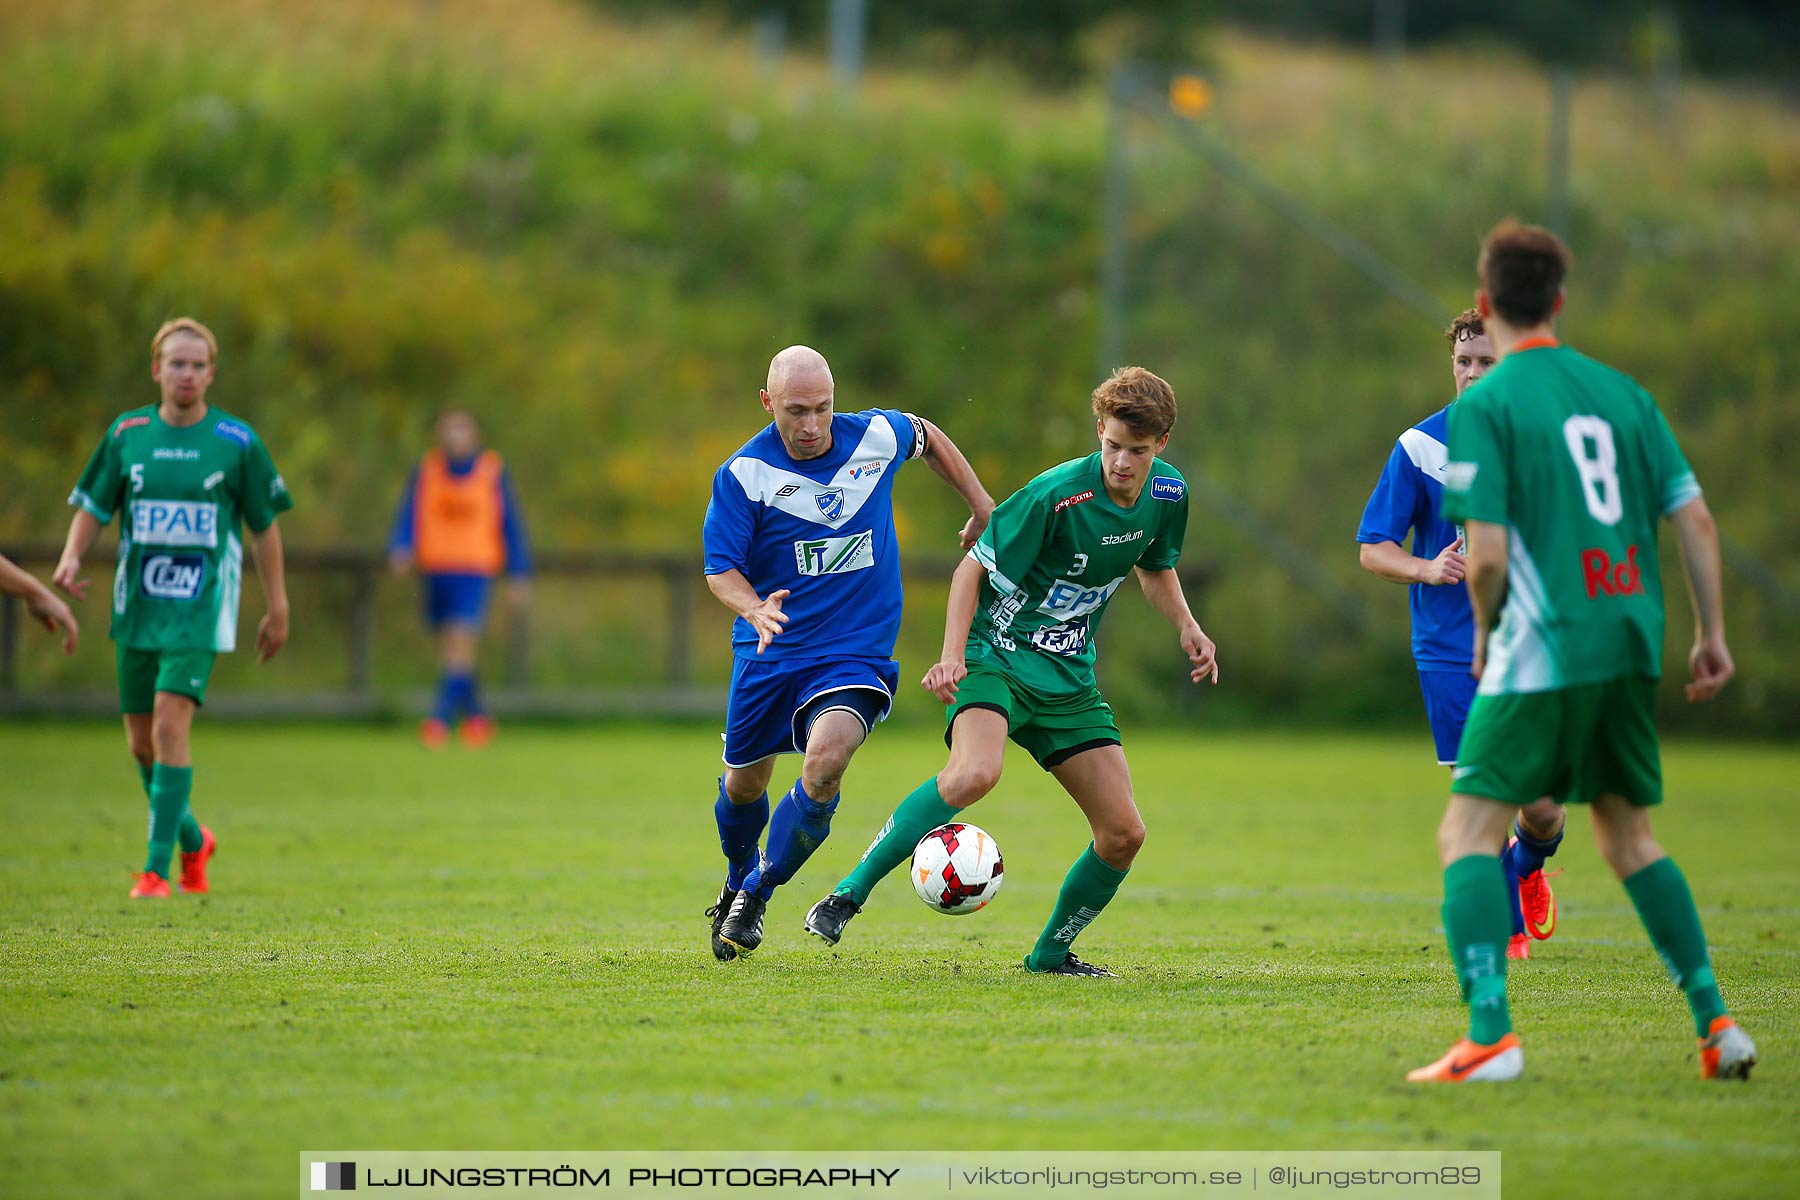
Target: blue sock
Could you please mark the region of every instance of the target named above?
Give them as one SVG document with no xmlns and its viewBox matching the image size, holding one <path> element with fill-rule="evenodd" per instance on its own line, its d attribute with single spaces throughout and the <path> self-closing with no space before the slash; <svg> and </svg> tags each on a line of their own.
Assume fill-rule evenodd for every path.
<svg viewBox="0 0 1800 1200">
<path fill-rule="evenodd" d="M 457 675 L 446 671 L 439 678 L 432 718 L 447 725 L 454 721 L 460 692 Z"/>
<path fill-rule="evenodd" d="M 735 890 L 742 889 L 746 877 L 758 864 L 758 843 L 763 830 L 769 822 L 770 808 L 766 792 L 756 801 L 742 805 L 733 803 L 727 795 L 721 779 L 714 811 L 722 850 L 728 862 L 727 886 Z"/>
<path fill-rule="evenodd" d="M 472 669 L 462 674 L 462 693 L 461 698 L 464 715 L 468 717 L 478 717 L 485 716 L 485 710 L 480 698 L 476 676 Z"/>
<path fill-rule="evenodd" d="M 1513 935 L 1526 933 L 1518 884 L 1518 877 L 1514 869 L 1511 853 L 1504 853 L 1499 856 L 1499 861 L 1502 868 L 1509 899 Z"/>
<path fill-rule="evenodd" d="M 841 798 L 835 794 L 826 802 L 815 802 L 807 794 L 801 782 L 797 781 L 776 807 L 770 821 L 766 863 L 747 878 L 744 886 L 766 900 L 778 885 L 788 882 L 808 858 L 829 835 L 831 818 Z"/>
<path fill-rule="evenodd" d="M 1554 855 L 1563 837 L 1561 828 L 1553 838 L 1546 840 L 1539 840 L 1527 832 L 1515 821 L 1513 833 L 1517 840 L 1511 848 L 1509 855 L 1514 873 L 1522 877 L 1543 869 L 1546 859 Z"/>
</svg>

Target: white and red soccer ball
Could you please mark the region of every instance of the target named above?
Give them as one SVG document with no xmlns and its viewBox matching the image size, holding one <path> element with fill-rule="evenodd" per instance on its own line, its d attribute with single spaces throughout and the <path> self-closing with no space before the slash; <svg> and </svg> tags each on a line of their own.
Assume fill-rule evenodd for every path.
<svg viewBox="0 0 1800 1200">
<path fill-rule="evenodd" d="M 994 838 L 971 824 L 950 823 L 929 831 L 916 845 L 912 862 L 912 882 L 919 897 L 935 911 L 950 915 L 965 915 L 985 907 L 997 893 L 1003 880 L 1003 860 Z"/>
</svg>

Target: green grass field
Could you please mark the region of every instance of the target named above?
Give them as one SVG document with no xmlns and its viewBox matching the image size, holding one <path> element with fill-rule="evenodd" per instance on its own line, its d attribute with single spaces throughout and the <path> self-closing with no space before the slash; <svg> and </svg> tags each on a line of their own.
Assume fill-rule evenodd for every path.
<svg viewBox="0 0 1800 1200">
<path fill-rule="evenodd" d="M 928 729 L 885 729 L 856 760 L 834 838 L 771 907 L 769 941 L 753 960 L 718 965 L 707 952 L 705 918 L 720 872 L 710 814 L 717 736 L 709 727 L 510 730 L 487 752 L 427 755 L 398 730 L 201 726 L 195 808 L 221 837 L 212 896 L 148 903 L 124 898 L 140 857 L 145 805 L 113 727 L 22 724 L 0 729 L 0 800 L 11 835 L 0 868 L 0 1173 L 7 1196 L 289 1195 L 298 1151 L 309 1148 L 602 1150 L 642 1148 L 1501 1149 L 1509 1195 L 1793 1195 L 1799 1187 L 1800 910 L 1793 802 L 1800 752 L 1684 743 L 1667 752 L 1670 802 L 1658 828 L 1693 882 L 1728 999 L 1764 1058 L 1749 1086 L 1702 1085 L 1687 1014 L 1581 827 L 1559 858 L 1560 931 L 1513 975 L 1513 1011 L 1527 1048 L 1527 1080 L 1509 1087 L 1420 1090 L 1399 1076 L 1440 1053 L 1462 1022 L 1442 944 L 1432 833 L 1446 783 L 1421 738 L 1142 735 L 1128 743 L 1150 836 L 1136 871 L 1080 949 L 1126 976 L 1117 982 L 1030 978 L 1016 968 L 1085 832 L 1074 806 L 1016 750 L 998 791 L 976 811 L 1006 851 L 1007 886 L 992 908 L 964 920 L 934 916 L 894 877 L 834 952 L 800 932 L 803 910 L 852 863 L 897 797 L 940 762 L 941 744 Z"/>
</svg>

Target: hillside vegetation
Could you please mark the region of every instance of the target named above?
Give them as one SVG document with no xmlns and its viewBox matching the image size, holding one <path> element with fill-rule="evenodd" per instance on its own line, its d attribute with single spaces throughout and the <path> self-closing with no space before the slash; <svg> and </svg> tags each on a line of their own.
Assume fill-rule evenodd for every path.
<svg viewBox="0 0 1800 1200">
<path fill-rule="evenodd" d="M 1099 92 L 1042 94 L 999 68 L 952 75 L 873 73 L 854 99 L 833 91 L 824 65 L 791 55 L 778 71 L 757 67 L 747 40 L 708 23 L 616 24 L 575 3 L 150 0 L 135 4 L 0 0 L 0 445 L 6 464 L 0 538 L 60 538 L 66 492 L 111 413 L 152 399 L 146 342 L 162 317 L 188 311 L 211 323 L 224 345 L 215 401 L 258 425 L 294 489 L 291 542 L 374 544 L 437 408 L 470 404 L 518 470 L 539 545 L 694 546 L 712 469 L 762 421 L 754 394 L 769 354 L 794 340 L 818 345 L 834 362 L 840 407 L 901 406 L 932 417 L 964 445 L 996 494 L 1089 447 L 1084 395 L 1093 384 L 1105 119 Z M 1199 512 L 1188 552 L 1219 571 L 1202 613 L 1228 664 L 1219 716 L 1414 714 L 1401 591 L 1358 573 L 1350 535 L 1392 437 L 1448 398 L 1449 376 L 1434 329 L 1200 164 L 1170 131 L 1140 120 L 1129 134 L 1133 284 L 1128 354 L 1170 377 L 1185 408 L 1168 457 L 1240 499 L 1368 606 L 1369 625 L 1343 627 L 1231 524 Z M 1800 484 L 1780 468 L 1800 446 L 1800 121 L 1768 96 L 1691 88 L 1662 110 L 1624 81 L 1587 80 L 1576 90 L 1570 235 L 1579 260 L 1565 330 L 1572 341 L 1638 376 L 1662 400 L 1730 536 L 1794 589 Z M 1218 101 L 1203 130 L 1386 256 L 1452 309 L 1467 302 L 1476 237 L 1501 215 L 1542 216 L 1547 87 L 1533 71 L 1501 57 L 1419 57 L 1380 71 L 1364 58 L 1218 34 L 1210 44 Z M 1795 657 L 1794 626 L 1734 580 L 1733 630 L 1747 678 L 1707 719 L 1737 728 L 1800 728 L 1800 686 L 1777 672 Z M 1107 633 L 1109 687 L 1137 712 L 1161 708 L 1182 664 L 1139 606 Z M 907 546 L 944 551 L 954 498 L 922 472 L 899 486 Z M 909 608 L 908 655 L 935 647 L 936 596 Z"/>
</svg>

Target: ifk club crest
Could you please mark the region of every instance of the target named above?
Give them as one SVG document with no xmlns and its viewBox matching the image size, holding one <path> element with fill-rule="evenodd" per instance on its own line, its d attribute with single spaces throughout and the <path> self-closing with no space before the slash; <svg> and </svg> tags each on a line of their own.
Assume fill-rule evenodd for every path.
<svg viewBox="0 0 1800 1200">
<path fill-rule="evenodd" d="M 818 493 L 815 497 L 816 504 L 827 521 L 837 521 L 844 513 L 844 488 L 835 488 Z"/>
</svg>

